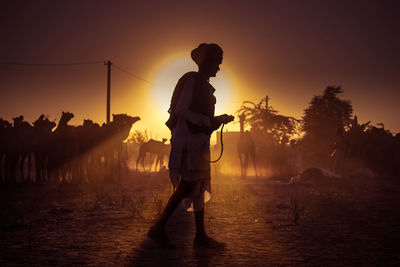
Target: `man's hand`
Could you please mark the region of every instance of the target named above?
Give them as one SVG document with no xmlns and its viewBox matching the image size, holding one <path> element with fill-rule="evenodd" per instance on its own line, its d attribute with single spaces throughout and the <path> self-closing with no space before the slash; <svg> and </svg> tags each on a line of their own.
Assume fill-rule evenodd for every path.
<svg viewBox="0 0 400 267">
<path fill-rule="evenodd" d="M 224 114 L 222 115 L 216 116 L 215 119 L 216 119 L 221 123 L 226 124 L 234 120 L 234 116 L 226 114 Z"/>
</svg>

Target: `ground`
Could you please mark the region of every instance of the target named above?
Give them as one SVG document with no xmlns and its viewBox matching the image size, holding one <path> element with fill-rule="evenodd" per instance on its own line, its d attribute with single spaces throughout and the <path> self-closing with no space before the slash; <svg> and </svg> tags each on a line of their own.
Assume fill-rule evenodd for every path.
<svg viewBox="0 0 400 267">
<path fill-rule="evenodd" d="M 0 188 L 1 211 L 0 216 L 0 266 L 84 265 L 89 266 L 238 266 L 278 266 L 283 265 L 306 266 L 400 266 L 400 232 L 399 181 L 380 178 L 349 177 L 308 185 L 288 185 L 288 179 L 257 178 L 253 177 L 243 179 L 231 176 L 213 177 L 212 200 L 206 204 L 205 216 L 207 232 L 217 240 L 226 242 L 226 249 L 222 251 L 210 250 L 193 250 L 194 225 L 193 214 L 179 208 L 173 215 L 167 227 L 167 232 L 171 240 L 178 245 L 178 250 L 162 249 L 145 235 L 163 208 L 171 191 L 167 174 L 130 174 L 122 183 L 72 186 L 68 185 L 26 185 Z"/>
</svg>

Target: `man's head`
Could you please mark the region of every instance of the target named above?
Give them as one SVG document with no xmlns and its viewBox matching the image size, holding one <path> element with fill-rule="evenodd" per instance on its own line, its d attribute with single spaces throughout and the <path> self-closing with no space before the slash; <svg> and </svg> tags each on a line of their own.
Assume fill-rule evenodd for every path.
<svg viewBox="0 0 400 267">
<path fill-rule="evenodd" d="M 196 48 L 191 52 L 191 57 L 196 64 L 197 64 L 199 68 L 199 72 L 200 72 L 209 78 L 210 77 L 215 77 L 217 72 L 220 70 L 219 66 L 222 62 L 223 58 L 223 51 L 221 47 L 216 44 L 210 44 L 202 43 Z"/>
</svg>

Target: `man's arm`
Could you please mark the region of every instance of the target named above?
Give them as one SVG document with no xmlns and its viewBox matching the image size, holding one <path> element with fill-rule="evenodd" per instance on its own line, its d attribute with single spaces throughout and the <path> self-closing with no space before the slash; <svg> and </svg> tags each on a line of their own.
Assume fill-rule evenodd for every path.
<svg viewBox="0 0 400 267">
<path fill-rule="evenodd" d="M 204 115 L 199 113 L 193 112 L 189 109 L 191 104 L 194 88 L 194 77 L 192 76 L 186 79 L 183 86 L 182 91 L 178 100 L 177 104 L 175 108 L 175 114 L 180 117 L 181 117 L 194 124 L 199 126 L 208 127 L 212 127 L 212 120 L 208 117 Z"/>
</svg>

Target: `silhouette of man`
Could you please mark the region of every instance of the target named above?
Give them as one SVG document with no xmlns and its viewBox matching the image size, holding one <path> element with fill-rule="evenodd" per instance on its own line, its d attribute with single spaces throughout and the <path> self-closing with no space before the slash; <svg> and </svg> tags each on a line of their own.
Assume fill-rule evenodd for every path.
<svg viewBox="0 0 400 267">
<path fill-rule="evenodd" d="M 333 159 L 333 171 L 338 174 L 343 175 L 344 173 L 344 167 L 345 159 L 348 148 L 348 142 L 346 141 L 343 129 L 339 128 L 337 131 L 336 136 L 336 140 L 334 146 L 334 152 L 330 155 Z"/>
<path fill-rule="evenodd" d="M 172 248 L 176 247 L 168 238 L 165 232 L 165 226 L 169 218 L 182 200 L 185 207 L 194 212 L 196 227 L 196 235 L 193 242 L 194 248 L 219 248 L 224 247 L 224 243 L 218 242 L 207 235 L 204 228 L 204 203 L 210 199 L 211 188 L 210 161 L 210 139 L 211 133 L 223 124 L 233 121 L 234 117 L 226 114 L 214 116 L 216 99 L 214 95 L 215 90 L 209 82 L 209 77 L 215 77 L 223 58 L 223 50 L 216 44 L 210 44 L 202 43 L 190 53 L 192 58 L 199 68 L 198 72 L 188 72 L 179 79 L 173 94 L 169 111 L 170 117 L 166 124 L 171 129 L 171 149 L 169 163 L 170 177 L 175 189 L 159 219 L 148 233 L 149 237 L 165 247 Z"/>
</svg>

